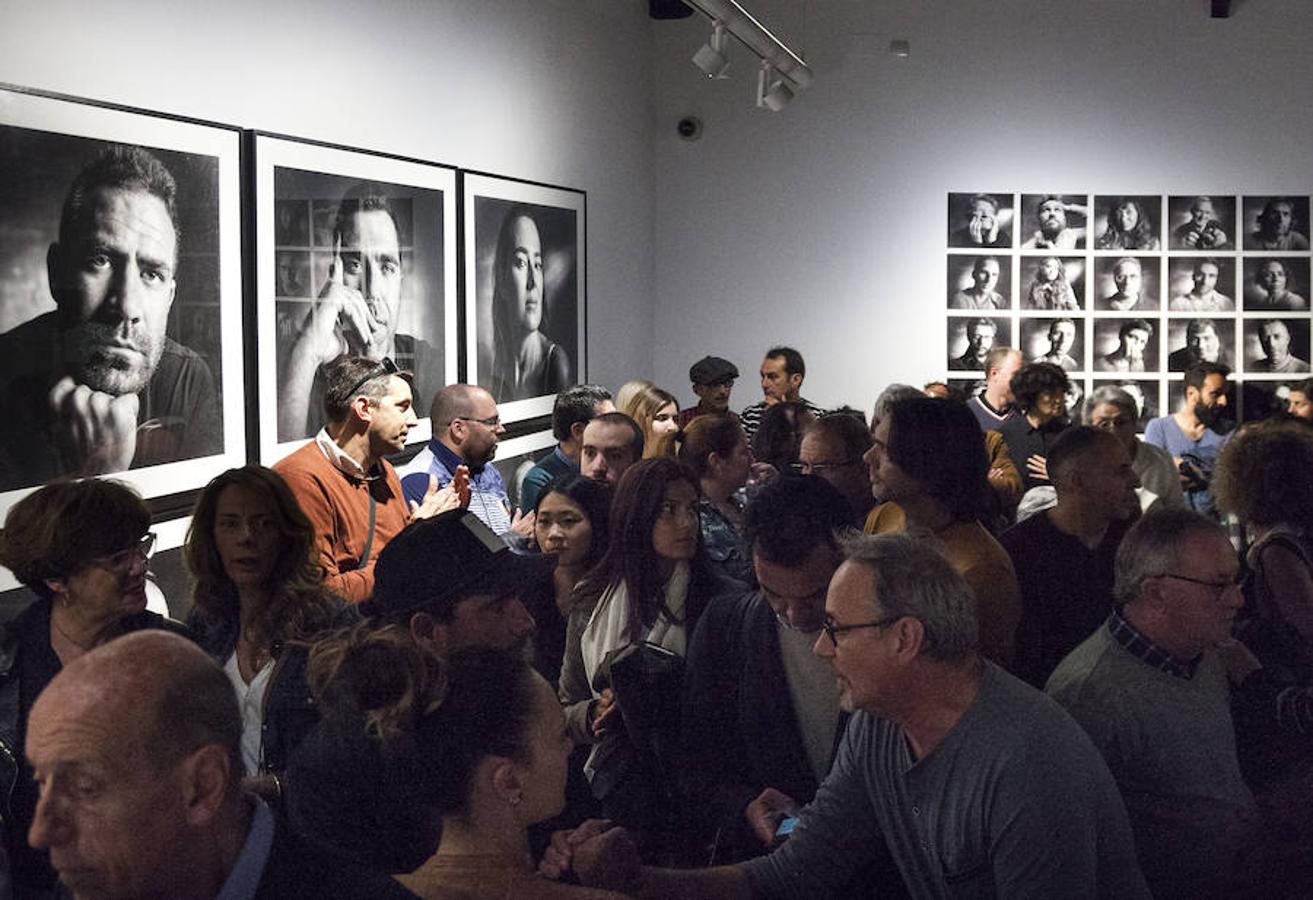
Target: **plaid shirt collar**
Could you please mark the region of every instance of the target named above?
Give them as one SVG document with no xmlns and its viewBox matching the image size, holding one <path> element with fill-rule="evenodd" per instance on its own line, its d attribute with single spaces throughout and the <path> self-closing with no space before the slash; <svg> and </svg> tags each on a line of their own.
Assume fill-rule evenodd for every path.
<svg viewBox="0 0 1313 900">
<path fill-rule="evenodd" d="M 1202 654 L 1187 662 L 1183 662 L 1173 657 L 1141 632 L 1122 615 L 1120 609 L 1114 609 L 1107 620 L 1107 627 L 1114 640 L 1131 654 L 1146 664 L 1164 673 L 1188 680 L 1192 678 L 1202 657 Z"/>
</svg>

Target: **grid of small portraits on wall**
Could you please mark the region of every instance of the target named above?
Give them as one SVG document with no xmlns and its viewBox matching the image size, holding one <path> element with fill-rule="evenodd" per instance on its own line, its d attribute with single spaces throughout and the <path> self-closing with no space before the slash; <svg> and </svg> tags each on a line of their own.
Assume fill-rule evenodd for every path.
<svg viewBox="0 0 1313 900">
<path fill-rule="evenodd" d="M 1229 398 L 1237 421 L 1263 418 L 1283 411 L 1291 383 L 1308 377 L 1311 352 L 1310 196 L 1289 194 L 1175 195 L 1055 193 L 1037 194 L 990 191 L 947 194 L 946 363 L 953 385 L 968 395 L 984 387 L 986 357 L 994 347 L 1016 347 L 1028 362 L 1047 361 L 1061 366 L 1070 377 L 1069 412 L 1078 418 L 1082 399 L 1104 384 L 1123 387 L 1139 400 L 1141 430 L 1150 418 L 1177 410 L 1183 401 L 1183 371 L 1200 362 L 1227 365 L 1234 385 Z"/>
</svg>

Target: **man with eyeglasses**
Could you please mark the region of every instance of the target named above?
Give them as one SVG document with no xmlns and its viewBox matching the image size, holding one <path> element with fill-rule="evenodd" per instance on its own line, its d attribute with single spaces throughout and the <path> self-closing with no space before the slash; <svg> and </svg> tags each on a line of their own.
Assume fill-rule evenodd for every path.
<svg viewBox="0 0 1313 900">
<path fill-rule="evenodd" d="M 1141 866 L 1156 897 L 1251 896 L 1232 880 L 1243 871 L 1257 822 L 1255 800 L 1241 774 L 1231 710 L 1231 691 L 1225 659 L 1218 649 L 1231 646 L 1232 623 L 1244 604 L 1239 561 L 1223 527 L 1192 511 L 1179 509 L 1150 512 L 1128 531 L 1116 555 L 1115 608 L 1100 627 L 1061 662 L 1044 688 L 1087 732 L 1104 757 L 1126 800 Z"/>
<path fill-rule="evenodd" d="M 830 772 L 787 840 L 769 856 L 708 870 L 672 870 L 643 867 L 623 830 L 588 822 L 573 834 L 555 836 L 542 868 L 549 874 L 572 868 L 585 884 L 622 889 L 633 897 L 689 900 L 829 897 L 885 845 L 912 896 L 1139 900 L 1150 897 L 1137 863 L 1125 807 L 1107 766 L 1081 727 L 1039 693 L 978 656 L 974 598 L 966 583 L 926 541 L 903 535 L 859 536 L 840 542 L 844 559 L 830 582 L 815 652 L 830 662 L 844 709 L 853 711 Z M 866 897 L 881 889 L 868 884 Z"/>
<path fill-rule="evenodd" d="M 849 409 L 839 409 L 821 416 L 808 425 L 801 442 L 796 470 L 801 474 L 818 476 L 833 486 L 848 503 L 852 511 L 851 523 L 860 528 L 875 501 L 864 456 L 871 445 L 871 436 L 861 412 Z"/>
<path fill-rule="evenodd" d="M 441 490 L 432 476 L 419 501 L 407 502 L 397 472 L 384 457 L 402 451 L 410 428 L 417 424 L 408 372 L 399 371 L 391 359 L 376 360 L 344 355 L 326 366 L 325 426 L 305 445 L 275 464 L 315 528 L 320 564 L 325 568 L 325 585 L 352 603 L 364 600 L 374 589 L 374 563 L 384 545 L 410 522 L 468 502 L 467 471 L 460 468 L 455 479 Z"/>
<path fill-rule="evenodd" d="M 420 504 L 433 479 L 440 488 L 451 482 L 461 467 L 467 468 L 470 497 L 468 508 L 497 535 L 513 532 L 524 536 L 532 535 L 534 518 L 532 510 L 523 515 L 519 509 L 512 510 L 502 476 L 491 463 L 496 454 L 498 441 L 506 429 L 501 423 L 496 402 L 488 390 L 469 384 L 451 384 L 435 394 L 430 410 L 433 435 L 426 447 L 409 462 L 397 470 L 407 502 Z"/>
<path fill-rule="evenodd" d="M 726 862 L 761 854 L 775 844 L 779 823 L 810 801 L 828 772 L 847 716 L 840 711 L 833 677 L 824 661 L 811 652 L 823 620 L 826 589 L 840 561 L 836 532 L 851 527 L 851 516 L 843 497 L 820 477 L 787 473 L 764 487 L 745 511 L 745 532 L 759 588 L 710 603 L 691 640 L 685 662 L 683 734 L 686 740 L 688 794 L 705 799 L 698 807 L 701 840 L 716 844 L 716 858 Z"/>
</svg>

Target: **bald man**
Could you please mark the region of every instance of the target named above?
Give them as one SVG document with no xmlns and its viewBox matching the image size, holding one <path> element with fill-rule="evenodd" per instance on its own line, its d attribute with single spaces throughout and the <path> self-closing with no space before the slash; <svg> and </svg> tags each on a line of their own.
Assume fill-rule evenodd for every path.
<svg viewBox="0 0 1313 900">
<path fill-rule="evenodd" d="M 39 788 L 39 801 L 28 839 L 34 847 L 48 849 L 62 883 L 74 898 L 206 900 L 219 897 L 266 898 L 301 896 L 347 898 L 412 896 L 390 878 L 349 870 L 306 849 L 276 826 L 269 808 L 241 791 L 240 717 L 233 689 L 220 667 L 188 640 L 168 632 L 136 632 L 91 651 L 65 667 L 38 697 L 29 717 L 26 748 Z"/>
<path fill-rule="evenodd" d="M 431 475 L 440 487 L 451 481 L 460 466 L 466 466 L 469 472 L 470 500 L 468 508 L 497 535 L 512 532 L 526 536 L 533 534 L 533 515 L 513 510 L 501 475 L 491 462 L 495 456 L 500 436 L 505 433 L 494 397 L 484 388 L 467 384 L 446 385 L 435 396 L 429 409 L 433 435 L 426 447 L 408 463 L 398 469 L 405 498 L 418 502 L 427 492 Z"/>
</svg>

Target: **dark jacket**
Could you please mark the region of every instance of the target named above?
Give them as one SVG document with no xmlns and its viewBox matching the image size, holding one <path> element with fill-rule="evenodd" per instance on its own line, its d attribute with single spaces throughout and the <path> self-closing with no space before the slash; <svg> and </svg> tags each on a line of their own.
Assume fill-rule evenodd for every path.
<svg viewBox="0 0 1313 900">
<path fill-rule="evenodd" d="M 682 729 L 687 766 L 683 786 L 689 797 L 695 797 L 706 816 L 700 824 L 708 838 L 719 828 L 722 850 L 741 857 L 746 849 L 761 851 L 743 816 L 744 807 L 769 786 L 804 804 L 811 800 L 819 786 L 812 771 L 793 706 L 783 663 L 774 613 L 757 590 L 720 598 L 708 606 L 689 643 L 686 659 Z M 843 733 L 848 715 L 841 712 L 835 747 Z"/>
<path fill-rule="evenodd" d="M 24 791 L 20 809 L 13 804 L 15 787 L 22 778 L 31 783 L 33 774 L 24 757 L 26 722 L 25 698 L 35 698 L 48 682 L 48 677 L 42 684 L 23 684 L 21 675 L 24 669 L 23 646 L 49 646 L 52 600 L 35 599 L 19 616 L 0 627 L 0 788 L 3 792 L 3 804 L 0 809 L 4 848 L 8 856 L 17 895 L 25 897 L 42 896 L 41 891 L 54 889 L 55 874 L 48 861 L 48 854 L 28 847 L 26 837 L 35 809 L 35 791 Z M 191 638 L 191 632 L 183 625 L 149 611 L 141 611 L 123 622 L 124 633 L 147 629 L 165 630 Z"/>
<path fill-rule="evenodd" d="M 310 847 L 295 837 L 283 823 L 279 822 L 276 827 L 273 844 L 254 900 L 290 900 L 294 898 L 315 898 L 319 900 L 412 900 L 416 896 L 390 876 L 353 866 Z"/>
<path fill-rule="evenodd" d="M 281 773 L 286 769 L 291 753 L 319 720 L 319 712 L 306 680 L 309 646 L 303 642 L 275 640 L 271 649 L 274 667 L 263 703 L 264 711 L 261 733 L 260 772 Z M 238 623 L 214 619 L 195 609 L 187 622 L 199 645 L 222 666 L 237 647 Z M 355 609 L 339 605 L 331 618 L 322 623 L 324 629 L 347 626 L 359 620 Z"/>
</svg>

